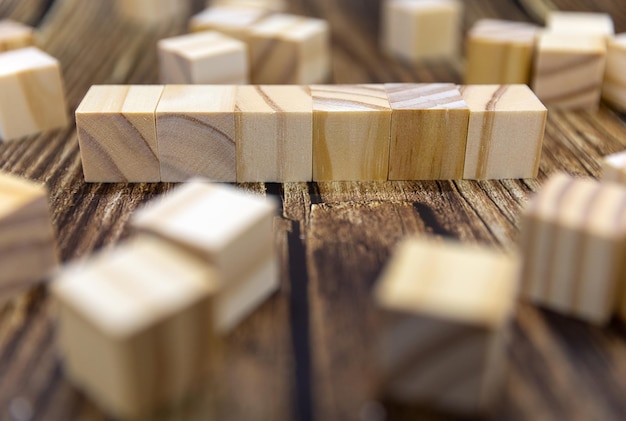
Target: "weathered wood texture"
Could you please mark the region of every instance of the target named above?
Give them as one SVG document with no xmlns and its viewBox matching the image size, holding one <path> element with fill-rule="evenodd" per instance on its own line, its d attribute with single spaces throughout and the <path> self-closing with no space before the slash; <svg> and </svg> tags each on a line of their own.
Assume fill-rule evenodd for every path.
<svg viewBox="0 0 626 421">
<path fill-rule="evenodd" d="M 203 410 L 211 409 L 220 419 L 301 420 L 357 419 L 378 413 L 377 380 L 371 366 L 374 338 L 371 331 L 378 321 L 371 300 L 371 288 L 397 242 L 408 233 L 424 232 L 512 250 L 518 238 L 520 208 L 529 196 L 557 169 L 580 175 L 599 176 L 602 156 L 626 149 L 626 122 L 623 116 L 602 105 L 597 113 L 550 111 L 538 180 L 505 181 L 243 184 L 244 189 L 281 196 L 283 216 L 275 218 L 275 239 L 281 258 L 281 290 L 223 341 L 222 350 L 230 375 L 220 371 L 207 385 L 209 392 L 163 414 L 162 418 L 202 418 Z M 626 328 L 617 322 L 602 330 L 522 304 L 517 310 L 511 344 L 507 349 L 512 369 L 496 414 L 502 419 L 620 419 L 626 411 Z M 61 60 L 66 84 L 69 116 L 92 84 L 157 83 L 156 40 L 185 32 L 184 24 L 160 27 L 149 31 L 113 19 L 112 2 L 69 0 L 0 0 L 0 15 L 37 26 L 42 49 Z M 71 124 L 67 128 L 0 145 L 0 169 L 46 183 L 49 190 L 54 226 L 64 262 L 128 237 L 130 213 L 140 204 L 173 186 L 169 184 L 84 184 L 75 129 Z M 54 347 L 53 304 L 43 287 L 0 308 L 0 418 L 12 419 L 9 411 L 24 415 L 24 406 L 37 419 L 56 420 L 73 419 L 96 420 L 106 418 L 93 404 L 72 387 L 64 375 Z M 288 11 L 328 19 L 332 28 L 333 83 L 431 82 L 461 82 L 461 60 L 435 61 L 411 66 L 387 59 L 378 50 L 379 0 L 293 0 Z M 467 0 L 464 28 L 484 17 L 530 21 L 535 9 L 519 7 L 531 1 Z M 626 10 L 620 2 L 583 0 L 552 0 L 553 4 L 564 9 L 612 12 L 618 33 L 626 30 Z M 414 408 L 385 404 L 389 420 L 429 416 Z M 193 12 L 199 11 L 206 2 L 198 0 Z"/>
</svg>

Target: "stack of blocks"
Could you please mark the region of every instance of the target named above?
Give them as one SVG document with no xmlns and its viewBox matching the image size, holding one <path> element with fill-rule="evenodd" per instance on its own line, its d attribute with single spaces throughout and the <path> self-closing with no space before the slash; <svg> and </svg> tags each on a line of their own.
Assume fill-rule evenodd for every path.
<svg viewBox="0 0 626 421">
<path fill-rule="evenodd" d="M 16 49 L 18 49 L 34 45 L 33 28 L 28 26 L 8 19 L 0 20 L 0 53 Z"/>
</svg>

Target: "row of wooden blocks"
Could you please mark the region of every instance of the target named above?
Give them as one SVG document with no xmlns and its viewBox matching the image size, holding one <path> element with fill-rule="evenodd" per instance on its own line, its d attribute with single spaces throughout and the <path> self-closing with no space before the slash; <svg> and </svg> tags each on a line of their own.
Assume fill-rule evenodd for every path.
<svg viewBox="0 0 626 421">
<path fill-rule="evenodd" d="M 362 180 L 472 179 L 530 178 L 537 175 L 547 110 L 525 85 L 495 86 L 459 86 L 452 84 L 374 84 L 370 85 L 255 86 L 195 85 L 140 86 L 92 86 L 75 113 L 84 174 L 86 182 L 179 182 L 198 176 L 216 181 L 235 182 L 286 182 Z"/>
</svg>

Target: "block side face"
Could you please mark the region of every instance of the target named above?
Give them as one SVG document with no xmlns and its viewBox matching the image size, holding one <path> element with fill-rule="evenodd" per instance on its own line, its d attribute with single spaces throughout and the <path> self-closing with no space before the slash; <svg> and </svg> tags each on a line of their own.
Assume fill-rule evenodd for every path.
<svg viewBox="0 0 626 421">
<path fill-rule="evenodd" d="M 4 52 L 34 45 L 33 28 L 15 21 L 8 19 L 2 19 L 0 22 L 0 52 Z"/>
<path fill-rule="evenodd" d="M 23 90 L 17 75 L 10 75 L 6 76 L 0 76 L 0 91 L 4 92 L 0 100 L 0 138 L 7 140 L 15 139 L 38 132 L 37 121 L 30 108 L 30 103 Z"/>
<path fill-rule="evenodd" d="M 298 84 L 297 80 L 300 69 L 303 65 L 299 52 L 301 47 L 299 43 L 289 40 L 282 39 L 278 37 L 273 37 L 253 34 L 250 37 L 248 45 L 250 50 L 252 79 L 252 84 Z"/>
<path fill-rule="evenodd" d="M 465 84 L 528 84 L 530 80 L 533 54 L 533 44 L 501 43 L 469 38 L 467 42 L 467 61 L 464 79 Z"/>
<path fill-rule="evenodd" d="M 243 47 L 242 48 L 230 49 L 216 53 L 211 56 L 194 59 L 191 65 L 192 84 L 212 84 L 235 85 L 248 83 L 248 78 L 249 70 L 247 49 Z"/>
</svg>

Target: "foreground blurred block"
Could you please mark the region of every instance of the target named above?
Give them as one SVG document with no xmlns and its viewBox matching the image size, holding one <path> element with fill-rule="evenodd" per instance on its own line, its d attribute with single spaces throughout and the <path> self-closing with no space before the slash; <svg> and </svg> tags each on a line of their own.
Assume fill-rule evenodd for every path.
<svg viewBox="0 0 626 421">
<path fill-rule="evenodd" d="M 604 77 L 604 82 L 602 92 L 603 99 L 622 112 L 626 112 L 626 33 L 617 36 L 609 40 L 608 44 L 606 70 Z"/>
<path fill-rule="evenodd" d="M 115 5 L 118 15 L 124 19 L 146 25 L 166 24 L 173 20 L 184 18 L 189 12 L 190 2 L 186 0 L 115 0 Z"/>
<path fill-rule="evenodd" d="M 0 111 L 0 139 L 13 139 L 65 126 L 67 121 L 65 98 L 60 67 L 58 61 L 35 47 L 28 47 L 0 54 Z"/>
<path fill-rule="evenodd" d="M 508 323 L 513 310 L 517 281 L 517 263 L 512 257 L 487 249 L 447 242 L 440 242 L 415 238 L 405 241 L 398 247 L 375 289 L 375 300 L 382 313 L 382 323 L 380 336 L 381 358 L 384 391 L 389 398 L 405 403 L 432 405 L 453 412 L 478 412 L 487 408 L 496 397 L 501 387 L 505 371 L 504 356 L 505 344 L 508 334 Z"/>
<path fill-rule="evenodd" d="M 614 35 L 614 26 L 613 21 L 610 15 L 605 13 L 599 13 L 559 11 L 554 11 L 549 13 L 546 19 L 546 27 L 549 32 L 565 34 L 582 34 L 595 35 L 607 38 Z"/>
<path fill-rule="evenodd" d="M 3 52 L 26 47 L 34 45 L 33 28 L 29 26 L 8 19 L 0 20 L 0 52 Z"/>
<path fill-rule="evenodd" d="M 605 181 L 613 182 L 622 184 L 626 184 L 626 152 L 620 152 L 604 157 L 602 164 L 602 180 Z"/>
<path fill-rule="evenodd" d="M 206 31 L 211 30 L 218 31 L 231 37 L 246 42 L 249 36 L 251 26 L 269 15 L 268 11 L 261 8 L 238 6 L 221 6 L 216 6 L 210 7 L 192 17 L 189 25 L 190 31 L 195 32 Z"/>
</svg>

